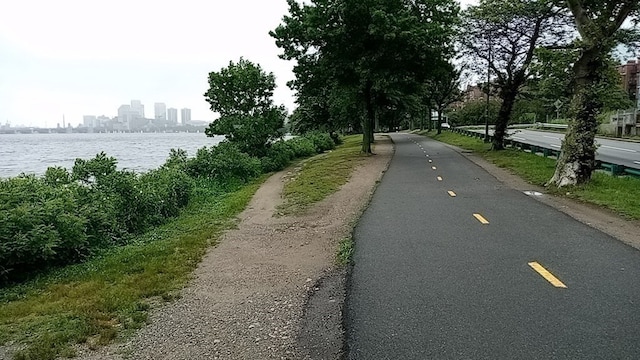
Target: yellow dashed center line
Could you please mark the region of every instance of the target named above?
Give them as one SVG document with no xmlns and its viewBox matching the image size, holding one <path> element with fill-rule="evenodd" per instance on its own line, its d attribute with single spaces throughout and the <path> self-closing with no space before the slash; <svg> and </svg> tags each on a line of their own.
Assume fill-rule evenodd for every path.
<svg viewBox="0 0 640 360">
<path fill-rule="evenodd" d="M 433 171 L 434 170 L 436 170 L 438 169 L 434 166 L 432 166 Z"/>
<path fill-rule="evenodd" d="M 430 163 L 434 162 L 430 159 L 430 160 L 427 161 Z"/>
<path fill-rule="evenodd" d="M 477 214 L 473 214 L 473 215 L 477 220 L 483 224 L 489 224 L 489 221 L 482 216 L 483 215 Z"/>
<path fill-rule="evenodd" d="M 555 287 L 560 288 L 567 288 L 567 286 L 563 283 L 546 269 L 543 266 L 536 262 L 529 262 L 528 265 Z"/>
<path fill-rule="evenodd" d="M 437 178 L 438 181 L 443 181 L 443 178 L 439 176 Z"/>
<path fill-rule="evenodd" d="M 453 191 L 448 191 L 448 193 L 451 197 L 455 197 L 458 195 Z"/>
</svg>

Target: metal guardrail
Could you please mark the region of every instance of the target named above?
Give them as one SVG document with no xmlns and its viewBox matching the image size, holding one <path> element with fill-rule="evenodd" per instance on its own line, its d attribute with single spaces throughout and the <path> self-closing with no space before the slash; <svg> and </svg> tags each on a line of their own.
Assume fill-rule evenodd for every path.
<svg viewBox="0 0 640 360">
<path fill-rule="evenodd" d="M 505 146 L 521 149 L 523 151 L 528 151 L 534 154 L 540 154 L 545 157 L 553 157 L 558 158 L 560 154 L 559 150 L 548 148 L 541 146 L 528 144 L 523 142 L 511 139 L 505 139 Z M 630 168 L 623 165 L 605 162 L 597 160 L 597 168 L 610 172 L 614 176 L 631 176 L 640 178 L 640 169 Z M 485 134 L 464 129 L 458 128 L 452 128 L 448 129 L 443 129 L 467 136 L 481 139 L 485 139 Z M 493 141 L 493 135 L 488 135 L 488 140 Z"/>
</svg>

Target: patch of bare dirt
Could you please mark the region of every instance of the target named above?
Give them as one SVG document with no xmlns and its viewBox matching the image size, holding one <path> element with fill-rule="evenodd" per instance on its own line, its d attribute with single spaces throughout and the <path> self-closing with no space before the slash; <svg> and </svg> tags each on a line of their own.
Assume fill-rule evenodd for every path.
<svg viewBox="0 0 640 360">
<path fill-rule="evenodd" d="M 375 155 L 368 158 L 355 170 L 351 180 L 337 192 L 299 216 L 274 216 L 277 205 L 282 202 L 281 193 L 288 172 L 277 173 L 267 180 L 256 193 L 246 210 L 241 214 L 238 228 L 226 233 L 218 246 L 210 249 L 195 273 L 195 278 L 183 292 L 181 298 L 152 312 L 149 325 L 142 329 L 127 343 L 114 345 L 94 351 L 81 349 L 79 359 L 314 359 L 319 353 L 323 359 L 340 358 L 342 349 L 341 309 L 343 302 L 344 272 L 336 268 L 335 258 L 339 241 L 350 234 L 354 220 L 358 218 L 369 200 L 378 181 L 386 169 L 393 153 L 393 145 L 388 137 L 376 137 Z M 326 329 L 316 343 L 310 342 L 310 334 L 316 334 L 322 327 Z M 324 287 L 328 289 L 319 302 L 310 299 Z"/>
</svg>

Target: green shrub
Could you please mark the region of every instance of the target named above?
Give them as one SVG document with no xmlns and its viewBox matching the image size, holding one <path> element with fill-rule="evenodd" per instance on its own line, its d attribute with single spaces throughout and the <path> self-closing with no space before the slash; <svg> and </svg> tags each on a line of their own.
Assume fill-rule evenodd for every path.
<svg viewBox="0 0 640 360">
<path fill-rule="evenodd" d="M 316 148 L 312 140 L 308 139 L 304 137 L 297 137 L 292 139 L 287 140 L 287 143 L 293 151 L 296 158 L 307 157 L 316 154 Z"/>
<path fill-rule="evenodd" d="M 43 177 L 23 176 L 0 181 L 0 266 L 0 283 L 49 267 L 68 264 L 82 260 L 101 249 L 125 243 L 131 234 L 138 234 L 153 226 L 164 223 L 168 218 L 177 216 L 181 208 L 187 205 L 195 182 L 184 171 L 164 167 L 139 176 L 133 172 L 116 170 L 116 161 L 102 153 L 90 160 L 77 159 L 72 173 L 62 168 L 49 168 Z"/>
<path fill-rule="evenodd" d="M 288 141 L 277 141 L 271 145 L 267 152 L 266 156 L 261 159 L 262 166 L 263 172 L 267 172 L 278 171 L 284 169 L 295 157 L 295 153 L 291 146 L 289 145 Z"/>
<path fill-rule="evenodd" d="M 71 188 L 65 187 L 51 187 L 43 179 L 32 176 L 23 176 L 0 181 L 0 250 L 0 273 L 4 279 L 16 273 L 41 269 L 51 265 L 80 259 L 86 254 L 87 238 L 85 231 L 86 220 L 78 214 L 76 199 Z"/>
<path fill-rule="evenodd" d="M 321 153 L 325 151 L 334 149 L 336 144 L 329 134 L 324 132 L 315 131 L 308 133 L 302 136 L 312 141 L 315 147 L 317 153 Z"/>
<path fill-rule="evenodd" d="M 188 155 L 186 151 L 182 149 L 171 149 L 168 159 L 165 162 L 162 167 L 165 168 L 177 169 L 179 170 L 186 171 L 188 160 Z"/>
<path fill-rule="evenodd" d="M 224 141 L 215 146 L 208 148 L 204 147 L 198 150 L 195 157 L 188 160 L 187 167 L 187 173 L 192 176 L 197 177 L 207 177 L 222 181 L 239 180 L 245 182 L 256 177 L 261 174 L 262 169 L 260 160 L 240 151 L 236 145 L 226 141 Z"/>
</svg>

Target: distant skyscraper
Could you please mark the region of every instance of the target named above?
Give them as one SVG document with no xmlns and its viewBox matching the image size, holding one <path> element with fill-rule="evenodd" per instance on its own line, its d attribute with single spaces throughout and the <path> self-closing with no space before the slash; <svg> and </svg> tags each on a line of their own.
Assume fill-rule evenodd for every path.
<svg viewBox="0 0 640 360">
<path fill-rule="evenodd" d="M 136 116 L 141 119 L 144 118 L 145 118 L 144 111 L 144 104 L 143 106 L 140 100 L 131 100 L 131 111 L 139 116 Z"/>
<path fill-rule="evenodd" d="M 93 128 L 98 126 L 97 121 L 97 117 L 92 115 L 84 115 L 83 118 L 83 123 L 84 127 L 86 127 Z"/>
<path fill-rule="evenodd" d="M 167 109 L 167 118 L 170 124 L 176 125 L 178 122 L 178 112 L 176 108 L 171 108 Z"/>
<path fill-rule="evenodd" d="M 191 109 L 186 108 L 182 108 L 184 109 L 181 109 L 181 121 L 183 125 L 185 125 L 189 122 L 191 121 Z"/>
<path fill-rule="evenodd" d="M 155 103 L 154 106 L 154 111 L 155 119 L 158 120 L 167 120 L 167 112 L 166 105 L 163 103 Z"/>
</svg>

